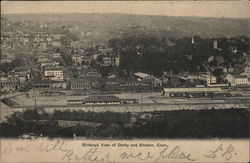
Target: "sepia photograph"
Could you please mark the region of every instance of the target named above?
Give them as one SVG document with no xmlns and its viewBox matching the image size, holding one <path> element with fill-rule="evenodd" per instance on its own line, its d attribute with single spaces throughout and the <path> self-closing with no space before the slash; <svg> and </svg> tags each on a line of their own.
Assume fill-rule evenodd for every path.
<svg viewBox="0 0 250 163">
<path fill-rule="evenodd" d="M 32 146 L 39 146 L 39 152 L 51 151 L 65 153 L 58 157 L 60 162 L 160 162 L 190 162 L 194 161 L 203 162 L 220 162 L 227 161 L 249 162 L 250 60 L 250 3 L 246 0 L 238 1 L 52 1 L 1 1 L 0 107 L 0 122 L 1 158 L 4 162 L 21 157 L 27 162 L 38 161 L 38 157 L 45 162 L 51 161 L 52 153 L 47 153 L 50 158 L 34 155 L 32 161 L 26 157 Z M 184 153 L 181 148 L 189 153 L 188 144 L 193 147 L 192 139 L 201 145 L 200 150 L 213 152 L 202 155 L 204 159 L 197 160 L 192 154 Z M 110 153 L 104 153 L 110 148 L 115 147 L 129 151 L 137 147 L 143 152 L 143 148 L 152 151 L 145 153 L 130 153 L 120 152 L 113 161 Z M 75 147 L 79 145 L 83 148 L 90 149 L 81 159 L 69 146 Z M 209 146 L 201 144 L 209 140 L 219 141 L 228 140 L 226 144 L 220 143 L 211 149 L 205 149 Z M 93 157 L 97 152 L 99 145 L 105 158 Z M 44 145 L 43 141 L 51 141 L 53 145 Z M 176 143 L 171 147 L 164 140 Z M 30 145 L 20 146 L 20 142 L 26 142 Z M 240 155 L 240 151 L 236 152 L 237 148 L 243 151 L 244 157 Z M 235 140 L 244 142 L 232 144 Z M 137 140 L 134 148 L 132 143 Z M 175 145 L 180 142 L 184 145 Z M 68 141 L 67 146 L 63 140 Z M 22 156 L 22 152 L 27 153 Z"/>
</svg>

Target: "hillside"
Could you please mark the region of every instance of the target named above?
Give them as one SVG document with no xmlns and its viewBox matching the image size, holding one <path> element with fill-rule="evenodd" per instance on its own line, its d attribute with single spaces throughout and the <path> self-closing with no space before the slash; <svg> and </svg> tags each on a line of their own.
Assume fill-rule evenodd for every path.
<svg viewBox="0 0 250 163">
<path fill-rule="evenodd" d="M 159 16 L 138 15 L 128 14 L 99 14 L 95 13 L 89 14 L 84 14 L 77 13 L 73 14 L 17 14 L 1 15 L 6 18 L 12 22 L 17 21 L 33 21 L 46 24 L 53 27 L 60 27 L 64 26 L 72 28 L 75 31 L 85 32 L 85 33 L 89 32 L 88 37 L 91 37 L 95 40 L 108 40 L 112 38 L 131 35 L 152 35 L 156 36 L 179 37 L 189 36 L 194 35 L 198 35 L 202 37 L 232 37 L 236 36 L 245 35 L 250 36 L 249 25 L 249 19 L 221 18 L 188 17 L 181 17 Z"/>
</svg>

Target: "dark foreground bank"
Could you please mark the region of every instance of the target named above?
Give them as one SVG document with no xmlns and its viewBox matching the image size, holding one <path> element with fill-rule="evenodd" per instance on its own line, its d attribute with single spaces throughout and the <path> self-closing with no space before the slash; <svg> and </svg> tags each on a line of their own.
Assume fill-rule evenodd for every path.
<svg viewBox="0 0 250 163">
<path fill-rule="evenodd" d="M 15 112 L 10 116 L 8 117 L 6 122 L 1 123 L 0 134 L 1 137 L 27 137 L 27 135 L 34 137 L 65 137 L 72 138 L 75 136 L 90 138 L 99 138 L 103 139 L 110 138 L 124 139 L 139 138 L 220 138 L 249 138 L 249 110 L 245 109 L 233 109 L 220 109 L 198 110 L 183 110 L 152 112 L 142 112 L 134 114 L 128 112 L 124 113 L 108 112 L 92 112 L 64 110 L 63 111 L 57 110 L 50 114 L 46 113 L 43 109 L 31 109 L 21 112 Z"/>
</svg>

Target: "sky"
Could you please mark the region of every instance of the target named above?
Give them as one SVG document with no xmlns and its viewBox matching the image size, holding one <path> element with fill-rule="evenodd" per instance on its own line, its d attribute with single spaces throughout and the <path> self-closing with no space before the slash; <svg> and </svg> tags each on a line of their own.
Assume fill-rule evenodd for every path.
<svg viewBox="0 0 250 163">
<path fill-rule="evenodd" d="M 1 1 L 1 14 L 36 13 L 123 13 L 149 15 L 155 15 L 178 16 L 190 16 L 213 17 L 222 17 L 245 18 L 250 18 L 250 1 L 246 0 L 214 1 L 190 1 L 187 0 L 183 1 L 70 1 L 72 2 L 66 1 Z"/>
</svg>

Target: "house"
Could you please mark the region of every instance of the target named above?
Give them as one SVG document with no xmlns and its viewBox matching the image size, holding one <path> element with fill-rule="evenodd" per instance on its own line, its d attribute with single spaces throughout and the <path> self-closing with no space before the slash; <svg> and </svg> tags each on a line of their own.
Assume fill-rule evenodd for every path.
<svg viewBox="0 0 250 163">
<path fill-rule="evenodd" d="M 103 60 L 101 65 L 104 67 L 109 66 L 111 66 L 112 62 L 112 61 L 111 57 L 103 57 Z"/>
<path fill-rule="evenodd" d="M 224 62 L 224 58 L 221 56 L 215 56 L 215 59 L 219 65 L 223 64 Z"/>
<path fill-rule="evenodd" d="M 114 66 L 119 66 L 120 64 L 120 56 L 118 55 L 111 55 L 111 65 Z"/>
<path fill-rule="evenodd" d="M 61 47 L 61 41 L 59 40 L 55 40 L 51 42 L 51 45 L 55 47 Z"/>
<path fill-rule="evenodd" d="M 54 53 L 50 56 L 54 59 L 61 59 L 61 54 L 59 53 Z"/>
<path fill-rule="evenodd" d="M 152 86 L 155 87 L 162 87 L 162 81 L 160 79 L 156 79 L 152 82 Z"/>
<path fill-rule="evenodd" d="M 78 76 L 81 77 L 93 77 L 100 78 L 103 76 L 98 72 L 96 71 L 98 70 L 91 68 L 85 68 L 81 69 L 78 69 L 77 72 Z"/>
<path fill-rule="evenodd" d="M 214 61 L 214 56 L 209 56 L 208 58 L 208 62 L 210 62 Z"/>
<path fill-rule="evenodd" d="M 169 81 L 168 78 L 167 78 L 163 76 L 161 79 L 162 83 L 162 85 L 166 86 L 167 85 Z"/>
<path fill-rule="evenodd" d="M 46 61 L 44 62 L 39 63 L 41 64 L 41 68 L 43 68 L 49 66 L 59 66 L 59 62 Z"/>
<path fill-rule="evenodd" d="M 39 63 L 45 62 L 49 62 L 49 58 L 45 56 L 38 56 L 37 58 Z"/>
<path fill-rule="evenodd" d="M 52 80 L 63 80 L 64 78 L 63 70 L 62 67 L 58 67 L 54 66 L 50 67 L 52 66 L 48 66 L 44 68 L 44 76 L 47 77 L 48 77 Z"/>
<path fill-rule="evenodd" d="M 119 66 L 120 64 L 120 56 L 119 55 L 115 56 L 117 55 L 111 55 L 109 56 L 104 56 L 102 59 L 101 67 L 102 66 L 104 67 L 109 66 Z M 95 57 L 96 56 L 93 56 L 93 60 Z"/>
<path fill-rule="evenodd" d="M 115 66 L 119 66 L 120 64 L 120 56 L 116 56 L 118 57 L 115 57 Z"/>
<path fill-rule="evenodd" d="M 81 65 L 84 59 L 84 57 L 83 56 L 78 54 L 74 54 L 73 56 L 72 54 L 71 60 L 72 58 L 72 62 L 76 64 L 77 66 L 77 64 L 80 65 Z"/>
<path fill-rule="evenodd" d="M 0 72 L 0 79 L 5 79 L 7 76 L 5 72 L 1 71 Z"/>
<path fill-rule="evenodd" d="M 100 46 L 99 51 L 100 53 L 106 56 L 113 53 L 113 48 L 101 48 Z"/>
</svg>

